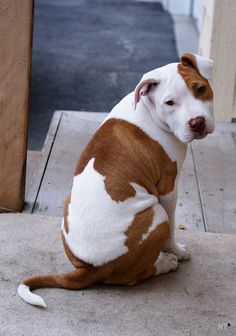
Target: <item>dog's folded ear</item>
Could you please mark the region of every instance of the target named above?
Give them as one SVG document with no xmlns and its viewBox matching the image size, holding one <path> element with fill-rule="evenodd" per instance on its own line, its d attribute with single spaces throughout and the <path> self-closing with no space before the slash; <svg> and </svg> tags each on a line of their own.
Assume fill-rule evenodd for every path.
<svg viewBox="0 0 236 336">
<path fill-rule="evenodd" d="M 140 81 L 135 90 L 134 98 L 135 102 L 135 109 L 138 102 L 140 101 L 141 95 L 148 95 L 148 94 L 153 86 L 155 86 L 159 83 L 158 82 L 156 79 L 152 78 L 146 78 L 146 80 L 144 75 L 141 81 Z"/>
<path fill-rule="evenodd" d="M 208 58 L 203 57 L 198 55 L 189 53 L 186 53 L 182 55 L 181 59 L 181 63 L 185 66 L 189 66 L 195 68 L 201 76 L 208 80 L 212 78 L 212 73 L 214 61 Z"/>
</svg>

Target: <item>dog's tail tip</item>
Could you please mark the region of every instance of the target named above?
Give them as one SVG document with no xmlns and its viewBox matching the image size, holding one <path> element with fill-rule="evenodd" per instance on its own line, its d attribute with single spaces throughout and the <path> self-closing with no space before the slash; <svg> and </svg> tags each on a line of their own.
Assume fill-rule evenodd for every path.
<svg viewBox="0 0 236 336">
<path fill-rule="evenodd" d="M 32 305 L 33 305 L 41 307 L 46 308 L 46 304 L 44 300 L 40 296 L 35 294 L 31 292 L 29 286 L 28 286 L 23 283 L 21 283 L 18 288 L 17 292 L 20 297 L 26 302 Z"/>
</svg>

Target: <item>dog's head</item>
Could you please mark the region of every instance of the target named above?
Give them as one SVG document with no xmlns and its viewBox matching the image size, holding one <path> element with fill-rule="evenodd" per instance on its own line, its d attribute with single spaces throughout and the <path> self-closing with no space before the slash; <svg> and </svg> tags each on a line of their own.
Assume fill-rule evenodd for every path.
<svg viewBox="0 0 236 336">
<path fill-rule="evenodd" d="M 213 93 L 208 81 L 211 77 L 213 64 L 212 60 L 194 54 L 186 53 L 181 58 L 180 63 L 173 63 L 149 72 L 143 76 L 135 91 L 135 106 L 142 99 L 144 103 L 149 110 L 154 120 L 166 125 L 177 138 L 184 143 L 190 142 L 194 139 L 199 139 L 203 138 L 208 134 L 213 132 L 215 127 L 213 112 Z"/>
</svg>

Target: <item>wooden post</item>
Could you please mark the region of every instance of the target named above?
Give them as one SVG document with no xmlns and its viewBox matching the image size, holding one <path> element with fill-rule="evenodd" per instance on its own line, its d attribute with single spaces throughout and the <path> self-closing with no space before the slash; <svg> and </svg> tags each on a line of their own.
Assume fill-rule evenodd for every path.
<svg viewBox="0 0 236 336">
<path fill-rule="evenodd" d="M 27 147 L 28 109 L 31 65 L 32 45 L 33 4 L 33 0 L 0 0 L 0 211 L 21 211 L 24 203 L 25 174 Z"/>
<path fill-rule="evenodd" d="M 203 15 L 199 46 L 199 53 L 204 56 L 212 58 L 215 62 L 212 81 L 214 92 L 214 107 L 216 120 L 221 121 L 230 122 L 236 118 L 236 37 L 236 0 L 205 0 L 204 5 Z"/>
</svg>

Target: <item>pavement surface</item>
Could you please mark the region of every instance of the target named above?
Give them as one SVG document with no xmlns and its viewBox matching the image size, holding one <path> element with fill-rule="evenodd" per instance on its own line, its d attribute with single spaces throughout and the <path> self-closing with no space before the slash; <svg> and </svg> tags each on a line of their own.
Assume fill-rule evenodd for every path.
<svg viewBox="0 0 236 336">
<path fill-rule="evenodd" d="M 191 261 L 180 263 L 177 271 L 148 280 L 144 284 L 131 288 L 117 286 L 96 286 L 90 289 L 75 291 L 56 289 L 42 289 L 37 291 L 46 301 L 48 308 L 42 309 L 31 306 L 23 302 L 16 294 L 18 281 L 31 275 L 53 273 L 71 270 L 71 266 L 64 255 L 60 239 L 60 220 L 50 217 L 44 217 L 36 215 L 8 214 L 1 214 L 0 219 L 1 234 L 0 244 L 0 336 L 37 336 L 41 335 L 58 336 L 88 336 L 111 336 L 115 335 L 134 336 L 183 336 L 187 335 L 196 336 L 236 335 L 236 244 L 235 235 L 204 233 L 200 234 L 181 231 L 178 235 L 178 240 L 186 243 L 192 253 Z"/>
<path fill-rule="evenodd" d="M 143 73 L 155 68 L 177 60 L 177 55 L 173 25 L 173 21 L 170 14 L 163 10 L 161 3 L 151 3 L 126 0 L 71 0 L 67 1 L 47 0 L 36 0 L 35 5 L 35 13 L 33 41 L 33 55 L 29 126 L 29 150 L 38 150 L 42 148 L 51 118 L 55 110 L 79 110 L 101 112 L 109 112 L 116 103 L 135 88 Z"/>
</svg>

